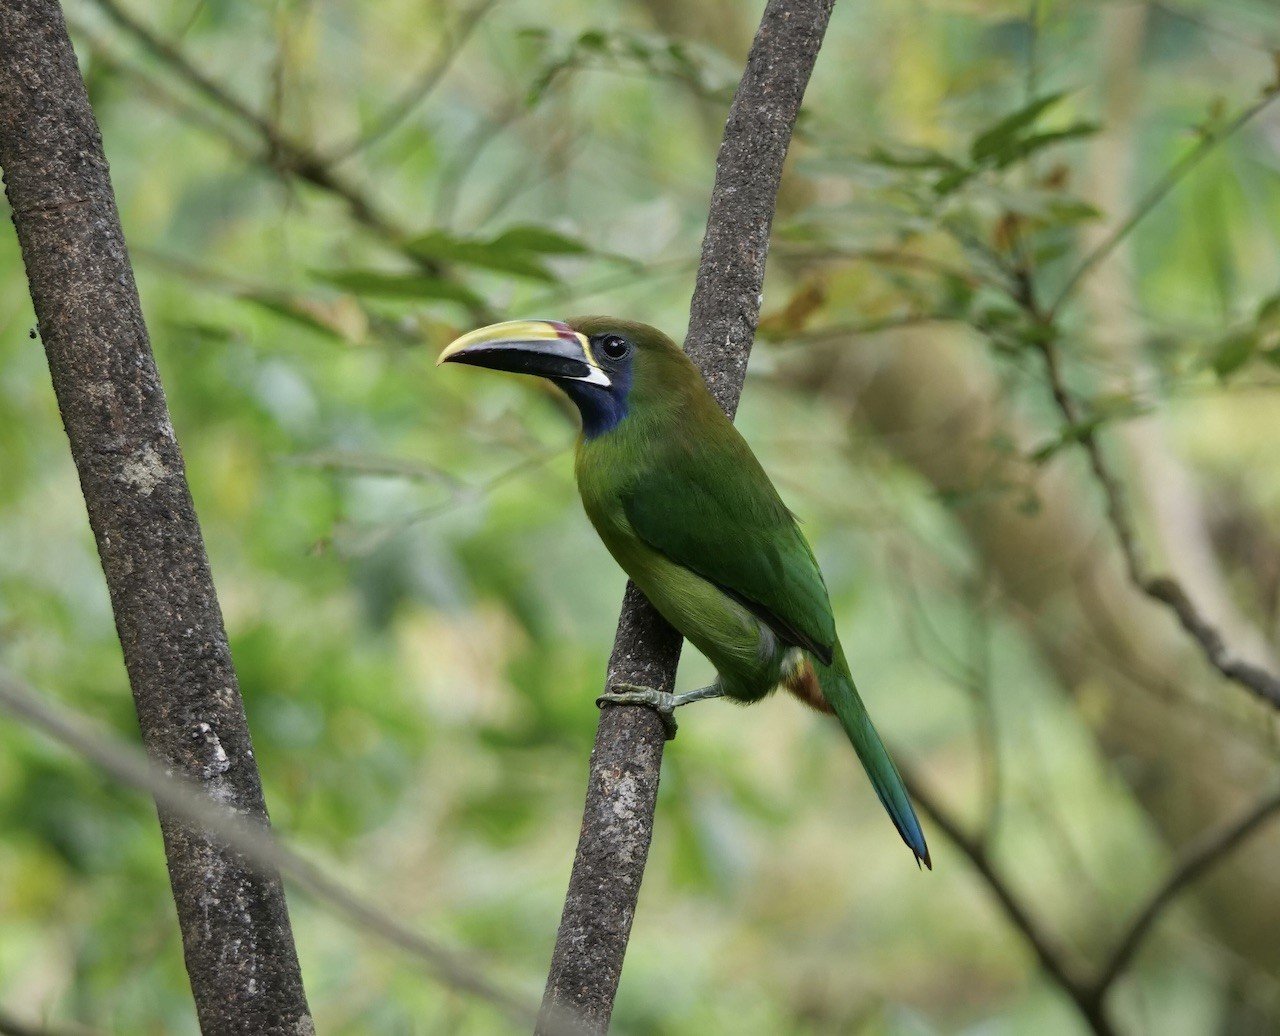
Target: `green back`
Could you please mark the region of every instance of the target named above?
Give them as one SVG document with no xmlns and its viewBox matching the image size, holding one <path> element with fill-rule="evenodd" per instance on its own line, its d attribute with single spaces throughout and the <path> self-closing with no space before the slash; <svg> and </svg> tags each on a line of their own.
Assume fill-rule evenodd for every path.
<svg viewBox="0 0 1280 1036">
<path fill-rule="evenodd" d="M 678 441 L 661 450 L 644 477 L 622 499 L 624 510 L 637 535 L 652 547 L 716 585 L 754 613 L 785 642 L 805 648 L 829 663 L 836 636 L 826 588 L 809 546 L 749 447 L 726 420 L 723 429 L 692 442 Z"/>
<path fill-rule="evenodd" d="M 694 366 L 668 338 L 642 325 L 624 325 L 637 346 L 629 415 L 616 429 L 588 447 L 594 469 L 587 482 L 598 482 L 601 465 L 609 469 L 606 477 L 636 535 L 649 546 L 716 585 L 754 613 L 785 642 L 807 649 L 826 663 L 831 660 L 836 638 L 829 598 L 813 553 L 748 444 L 720 409 Z"/>
</svg>

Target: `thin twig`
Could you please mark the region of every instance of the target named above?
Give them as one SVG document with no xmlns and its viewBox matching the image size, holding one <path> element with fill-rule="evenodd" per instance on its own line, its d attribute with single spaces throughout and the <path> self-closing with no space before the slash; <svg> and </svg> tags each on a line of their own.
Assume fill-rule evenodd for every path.
<svg viewBox="0 0 1280 1036">
<path fill-rule="evenodd" d="M 1100 1000 L 1093 997 L 1091 988 L 1082 975 L 1078 966 L 1067 959 L 1013 889 L 984 846 L 966 833 L 960 824 L 921 781 L 908 768 L 898 764 L 912 798 L 931 821 L 968 860 L 986 884 L 1004 914 L 1032 951 L 1042 970 L 1067 995 L 1095 1036 L 1116 1036 L 1116 1032 Z"/>
<path fill-rule="evenodd" d="M 1173 18 L 1195 26 L 1208 34 L 1215 35 L 1245 47 L 1251 48 L 1264 54 L 1271 55 L 1275 49 L 1275 43 L 1265 39 L 1250 37 L 1227 26 L 1224 22 L 1214 20 L 1202 13 L 1189 11 L 1164 0 L 1134 0 L 1135 3 L 1142 3 Z"/>
<path fill-rule="evenodd" d="M 1043 359 L 1046 377 L 1056 407 L 1086 455 L 1088 465 L 1103 494 L 1106 520 L 1116 538 L 1130 582 L 1147 596 L 1169 608 L 1209 662 L 1223 677 L 1244 687 L 1275 708 L 1280 710 L 1280 678 L 1262 667 L 1235 656 L 1227 646 L 1220 631 L 1201 612 L 1177 580 L 1169 575 L 1151 573 L 1145 562 L 1133 519 L 1125 502 L 1121 482 L 1106 460 L 1095 425 L 1089 422 L 1067 386 L 1059 350 L 1058 312 L 1075 288 L 1211 151 L 1255 117 L 1280 95 L 1280 82 L 1265 89 L 1260 98 L 1215 132 L 1206 134 L 1201 141 L 1166 172 L 1138 203 L 1133 212 L 1084 259 L 1051 306 L 1046 309 L 1038 299 L 1034 272 L 1025 257 L 1013 271 L 1015 281 L 1012 298 L 1025 312 L 1032 325 L 1034 347 Z"/>
<path fill-rule="evenodd" d="M 731 106 L 721 145 L 685 346 L 721 406 L 732 417 L 741 392 L 757 322 L 769 240 L 783 165 L 802 100 L 835 0 L 769 0 Z M 543 1012 L 570 1007 L 592 1033 L 603 1033 L 608 1029 L 652 834 L 665 731 L 655 711 L 644 706 L 615 706 L 603 708 L 593 750 L 582 827 L 543 1002 Z M 628 584 L 606 682 L 610 686 L 621 682 L 671 689 L 682 642 L 633 585 Z"/>
<path fill-rule="evenodd" d="M 185 124 L 193 125 L 205 132 L 224 140 L 234 155 L 241 160 L 254 161 L 257 157 L 252 139 L 238 137 L 227 124 L 218 120 L 226 118 L 195 100 L 176 93 L 150 72 L 122 60 L 110 44 L 83 20 L 71 15 L 66 21 L 73 35 L 85 48 L 96 71 L 106 70 L 114 76 L 127 77 L 147 101 L 167 110 Z"/>
<path fill-rule="evenodd" d="M 469 37 L 500 0 L 479 0 L 473 6 L 463 13 L 455 30 L 450 32 L 431 62 L 414 78 L 410 85 L 373 120 L 370 126 L 346 143 L 327 151 L 326 163 L 337 164 L 374 145 L 396 129 L 438 86 L 459 56 Z"/>
<path fill-rule="evenodd" d="M 1280 812 L 1280 789 L 1266 796 L 1235 820 L 1188 845 L 1167 878 L 1136 913 L 1133 920 L 1099 973 L 1091 989 L 1091 994 L 1099 1003 L 1104 999 L 1122 973 L 1131 963 L 1146 937 L 1172 901 L 1194 882 Z"/>
<path fill-rule="evenodd" d="M 304 179 L 318 177 L 325 180 L 317 185 L 344 197 L 357 219 L 363 222 L 377 221 L 372 205 L 351 189 L 324 177 L 323 172 L 317 172 L 306 148 L 285 136 L 267 116 L 258 113 L 192 63 L 180 48 L 157 35 L 114 0 L 92 0 L 116 26 L 128 34 L 156 59 L 207 101 L 249 127 L 266 145 L 267 153 L 262 160 L 270 166 L 298 173 Z"/>
<path fill-rule="evenodd" d="M 1044 360 L 1047 378 L 1054 400 L 1068 427 L 1076 429 L 1076 437 L 1084 450 L 1091 470 L 1102 491 L 1108 523 L 1116 538 L 1131 582 L 1147 596 L 1167 606 L 1174 614 L 1208 661 L 1223 677 L 1244 687 L 1274 708 L 1280 709 L 1280 678 L 1262 667 L 1235 656 L 1228 648 L 1220 631 L 1202 614 L 1178 581 L 1171 576 L 1150 574 L 1142 555 L 1132 519 L 1125 502 L 1120 482 L 1106 460 L 1096 430 L 1082 420 L 1081 412 L 1065 383 L 1053 327 L 1042 323 L 1037 347 Z"/>
<path fill-rule="evenodd" d="M 1019 898 L 980 840 L 967 834 L 956 819 L 907 768 L 899 766 L 911 795 L 930 820 L 959 849 L 986 883 L 1013 927 L 1021 934 L 1044 971 L 1067 994 L 1095 1033 L 1113 1032 L 1104 1004 L 1110 991 L 1133 960 L 1141 944 L 1169 905 L 1186 889 L 1262 827 L 1268 820 L 1280 813 L 1280 789 L 1267 795 L 1240 817 L 1186 847 L 1171 872 L 1140 909 L 1093 980 L 1083 980 L 1079 966 L 1068 961 Z"/>
<path fill-rule="evenodd" d="M 1137 203 L 1133 211 L 1098 244 L 1077 266 L 1046 312 L 1051 321 L 1084 279 L 1113 252 L 1126 237 L 1208 156 L 1280 97 L 1280 82 L 1265 87 L 1260 96 L 1220 127 L 1204 132 L 1196 145 L 1171 166 Z"/>
<path fill-rule="evenodd" d="M 400 518 L 380 524 L 342 545 L 341 550 L 353 556 L 367 556 L 394 538 L 421 524 L 441 517 L 464 505 L 476 503 L 506 482 L 541 468 L 566 452 L 564 447 L 554 447 L 531 454 L 478 484 L 468 484 L 457 480 L 451 481 L 449 496 L 444 500 Z"/>
<path fill-rule="evenodd" d="M 458 280 L 445 264 L 423 255 L 410 246 L 411 236 L 389 216 L 373 198 L 334 169 L 331 162 L 311 146 L 291 137 L 269 119 L 257 112 L 196 66 L 179 47 L 160 37 L 127 11 L 115 0 L 91 0 L 118 26 L 175 75 L 211 103 L 233 117 L 257 137 L 261 149 L 251 157 L 269 169 L 291 175 L 342 200 L 353 219 L 397 251 L 423 271 L 447 280 Z M 483 322 L 496 320 L 495 313 L 482 303 L 467 303 L 472 319 Z M 233 130 L 223 129 L 222 136 L 239 150 L 244 143 Z M 205 121 L 204 128 L 219 128 Z"/>
<path fill-rule="evenodd" d="M 169 773 L 108 733 L 88 727 L 82 720 L 50 705 L 18 681 L 0 671 L 0 709 L 35 728 L 98 767 L 116 781 L 152 795 L 162 807 L 232 847 L 257 869 L 282 873 L 324 907 L 356 928 L 418 958 L 441 983 L 488 1003 L 520 1023 L 531 1022 L 538 1012 L 530 1000 L 498 985 L 461 954 L 404 926 L 400 921 L 352 893 L 278 839 L 268 829 L 176 775 Z"/>
<path fill-rule="evenodd" d="M 95 1036 L 94 1031 L 76 1024 L 59 1024 L 31 1023 L 22 1021 L 4 1009 L 0 1009 L 0 1036 Z"/>
<path fill-rule="evenodd" d="M 814 259 L 819 260 L 842 259 L 867 262 L 873 264 L 923 270 L 976 287 L 984 283 L 994 283 L 1002 286 L 1004 282 L 986 282 L 978 271 L 928 255 L 908 250 L 889 248 L 847 248 L 831 245 L 790 244 L 786 242 L 779 242 L 772 250 L 779 256 L 794 260 Z"/>
<path fill-rule="evenodd" d="M 1028 37 L 1024 103 L 1029 104 L 1034 101 L 1039 94 L 1041 34 L 1042 30 L 1042 13 L 1040 0 L 1029 0 L 1027 18 Z"/>
<path fill-rule="evenodd" d="M 454 474 L 434 464 L 396 457 L 372 455 L 340 450 L 321 450 L 282 458 L 282 463 L 351 475 L 393 478 L 436 484 L 443 483 L 458 491 L 466 491 L 467 485 Z"/>
<path fill-rule="evenodd" d="M 433 207 L 433 221 L 439 225 L 447 225 L 452 221 L 463 185 L 487 148 L 505 131 L 534 110 L 520 98 L 510 100 L 488 121 L 480 125 L 471 135 L 469 140 L 458 148 L 451 165 L 442 170 Z"/>
<path fill-rule="evenodd" d="M 895 314 L 880 318 L 873 318 L 823 326 L 779 335 L 769 334 L 769 338 L 777 338 L 779 344 L 784 346 L 814 344 L 838 339 L 868 336 L 888 331 L 937 323 L 952 322 L 961 318 L 939 313 L 908 313 Z"/>
<path fill-rule="evenodd" d="M 269 167 L 287 172 L 343 199 L 355 219 L 386 238 L 400 238 L 400 233 L 391 220 L 382 213 L 375 202 L 330 169 L 326 162 L 316 151 L 288 136 L 266 116 L 260 114 L 195 65 L 180 48 L 159 36 L 114 0 L 92 0 L 112 22 L 129 35 L 163 65 L 207 100 L 254 131 L 265 148 L 259 159 Z"/>
</svg>

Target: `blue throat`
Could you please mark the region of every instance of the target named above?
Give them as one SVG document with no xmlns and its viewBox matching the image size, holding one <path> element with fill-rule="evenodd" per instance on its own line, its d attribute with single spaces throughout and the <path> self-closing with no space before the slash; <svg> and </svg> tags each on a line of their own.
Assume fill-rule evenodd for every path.
<svg viewBox="0 0 1280 1036">
<path fill-rule="evenodd" d="M 581 415 L 584 438 L 592 439 L 613 429 L 627 416 L 630 385 L 630 371 L 626 370 L 615 376 L 613 385 L 608 388 L 579 381 L 561 380 L 559 384 L 577 407 Z"/>
</svg>

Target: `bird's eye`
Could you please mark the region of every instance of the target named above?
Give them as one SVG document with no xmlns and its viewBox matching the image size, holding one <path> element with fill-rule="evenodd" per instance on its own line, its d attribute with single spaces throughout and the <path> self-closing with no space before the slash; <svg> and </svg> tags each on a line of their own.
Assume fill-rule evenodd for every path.
<svg viewBox="0 0 1280 1036">
<path fill-rule="evenodd" d="M 628 352 L 631 346 L 625 339 L 617 335 L 606 335 L 601 342 L 601 347 L 606 357 L 615 360 L 622 359 Z"/>
</svg>

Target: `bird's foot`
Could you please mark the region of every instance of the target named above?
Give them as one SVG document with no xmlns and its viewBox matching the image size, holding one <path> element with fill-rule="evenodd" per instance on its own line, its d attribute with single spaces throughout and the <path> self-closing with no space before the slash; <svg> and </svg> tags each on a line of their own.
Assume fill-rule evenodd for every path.
<svg viewBox="0 0 1280 1036">
<path fill-rule="evenodd" d="M 654 709 L 662 720 L 667 740 L 674 740 L 678 729 L 674 714 L 675 708 L 697 701 L 723 696 L 723 692 L 715 685 L 680 694 L 659 691 L 650 687 L 625 683 L 617 683 L 596 699 L 597 706 L 602 707 L 606 704 L 646 705 Z"/>
<path fill-rule="evenodd" d="M 725 693 L 717 683 L 691 691 L 674 695 L 674 707 L 678 707 L 698 701 L 711 699 L 725 696 Z"/>
<path fill-rule="evenodd" d="M 678 727 L 674 715 L 674 709 L 676 705 L 676 695 L 669 692 L 662 692 L 650 687 L 625 683 L 616 683 L 596 699 L 597 706 L 602 708 L 607 704 L 638 705 L 648 706 L 656 711 L 663 724 L 667 741 L 674 740 Z"/>
</svg>

